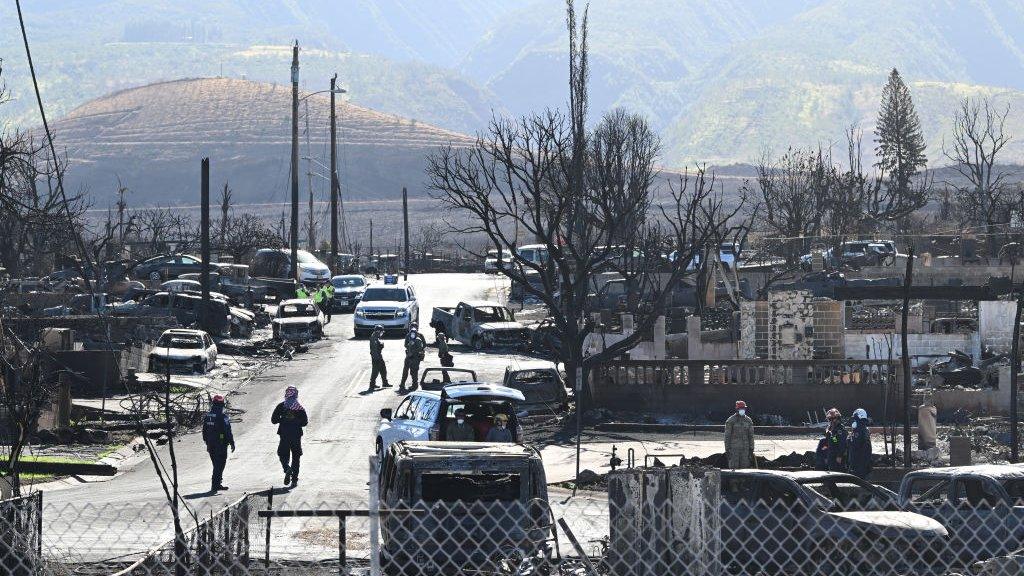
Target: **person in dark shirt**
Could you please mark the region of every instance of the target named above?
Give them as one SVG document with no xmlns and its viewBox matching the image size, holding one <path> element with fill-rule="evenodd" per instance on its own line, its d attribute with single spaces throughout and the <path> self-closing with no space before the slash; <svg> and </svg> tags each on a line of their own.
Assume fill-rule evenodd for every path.
<svg viewBox="0 0 1024 576">
<path fill-rule="evenodd" d="M 853 412 L 851 425 L 852 429 L 849 435 L 848 460 L 850 473 L 866 480 L 872 471 L 872 448 L 869 429 L 869 421 L 867 413 L 863 408 L 859 408 Z"/>
<path fill-rule="evenodd" d="M 460 408 L 455 411 L 455 422 L 449 422 L 446 431 L 446 440 L 450 441 L 465 442 L 471 442 L 475 441 L 475 432 L 471 424 L 466 421 L 464 409 Z"/>
<path fill-rule="evenodd" d="M 494 416 L 495 426 L 489 430 L 485 439 L 486 442 L 513 442 L 513 438 L 511 430 L 508 427 L 508 416 L 500 413 Z"/>
<path fill-rule="evenodd" d="M 204 418 L 203 433 L 203 439 L 213 467 L 211 481 L 211 493 L 229 489 L 223 483 L 223 473 L 228 455 L 228 447 L 233 453 L 236 449 L 229 418 L 224 412 L 225 398 L 220 395 L 215 395 L 211 400 L 210 410 Z"/>
<path fill-rule="evenodd" d="M 829 424 L 824 436 L 826 442 L 825 457 L 825 471 L 847 472 L 848 468 L 847 458 L 848 454 L 848 441 L 847 432 L 842 422 L 841 414 L 837 408 L 832 408 L 826 414 Z"/>
<path fill-rule="evenodd" d="M 272 415 L 271 422 L 278 425 L 279 444 L 278 449 L 278 455 L 284 471 L 285 477 L 284 483 L 295 488 L 298 482 L 302 452 L 301 439 L 303 435 L 303 429 L 308 423 L 308 417 L 304 408 L 298 401 L 298 390 L 293 386 L 289 386 L 285 392 L 285 400 L 275 407 Z"/>
</svg>

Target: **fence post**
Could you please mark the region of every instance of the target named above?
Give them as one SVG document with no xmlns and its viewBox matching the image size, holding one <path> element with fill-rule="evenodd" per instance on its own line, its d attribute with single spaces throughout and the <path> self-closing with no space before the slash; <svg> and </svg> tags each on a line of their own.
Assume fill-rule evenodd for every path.
<svg viewBox="0 0 1024 576">
<path fill-rule="evenodd" d="M 272 517 L 268 515 L 266 524 L 265 547 L 265 554 L 264 561 L 265 567 L 269 568 L 270 560 L 271 527 Z M 267 509 L 268 511 L 272 510 L 273 498 L 273 487 L 271 486 L 268 491 Z"/>
<path fill-rule="evenodd" d="M 379 463 L 376 456 L 369 456 L 370 481 L 368 506 L 369 510 L 370 552 L 370 572 L 371 576 L 381 576 L 379 527 L 380 520 L 379 511 L 380 504 L 379 497 L 379 484 L 378 477 L 380 472 Z"/>
<path fill-rule="evenodd" d="M 346 555 L 346 515 L 343 513 L 338 515 L 339 529 L 339 575 L 343 576 L 348 575 Z"/>
</svg>

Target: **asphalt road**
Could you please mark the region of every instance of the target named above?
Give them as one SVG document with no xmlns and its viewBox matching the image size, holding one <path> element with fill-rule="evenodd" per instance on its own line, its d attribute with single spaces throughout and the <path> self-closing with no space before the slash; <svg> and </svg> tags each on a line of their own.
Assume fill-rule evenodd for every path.
<svg viewBox="0 0 1024 576">
<path fill-rule="evenodd" d="M 326 338 L 312 345 L 309 351 L 271 368 L 228 399 L 229 409 L 238 413 L 231 420 L 238 450 L 229 456 L 223 483 L 231 490 L 214 495 L 209 494 L 211 466 L 199 433 L 190 433 L 176 440 L 180 490 L 189 506 L 202 517 L 245 494 L 281 486 L 284 477 L 276 455 L 276 427 L 270 423 L 270 415 L 289 384 L 300 388 L 299 399 L 308 412 L 310 423 L 306 431 L 300 483 L 293 491 L 276 490 L 275 505 L 366 508 L 368 493 L 368 463 L 381 408 L 395 407 L 400 399 L 391 388 L 364 395 L 370 372 L 368 340 L 354 338 L 351 314 L 336 315 L 326 329 Z M 149 549 L 170 537 L 170 517 L 163 491 L 148 457 L 142 454 L 125 462 L 122 472 L 112 478 L 45 493 L 44 542 L 54 553 L 80 555 L 86 559 L 105 558 Z M 420 319 L 428 342 L 433 342 L 433 331 L 428 327 L 432 306 L 453 305 L 463 299 L 495 298 L 507 293 L 507 280 L 482 274 L 411 275 L 420 300 Z M 459 346 L 452 346 L 456 366 L 476 369 L 482 380 L 497 380 L 515 356 L 496 353 L 477 353 Z M 392 385 L 398 386 L 404 354 L 401 338 L 387 340 L 384 352 Z M 436 349 L 430 347 L 422 368 L 436 364 Z M 160 453 L 165 462 L 169 462 L 166 446 Z"/>
</svg>

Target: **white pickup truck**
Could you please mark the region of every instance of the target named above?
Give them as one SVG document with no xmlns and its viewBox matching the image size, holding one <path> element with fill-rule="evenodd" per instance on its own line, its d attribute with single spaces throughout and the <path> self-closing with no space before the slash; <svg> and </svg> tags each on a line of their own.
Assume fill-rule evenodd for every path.
<svg viewBox="0 0 1024 576">
<path fill-rule="evenodd" d="M 527 348 L 531 338 L 531 331 L 516 320 L 512 311 L 499 303 L 487 301 L 460 302 L 457 307 L 434 307 L 431 320 L 431 326 L 435 331 L 443 332 L 461 343 L 469 345 L 478 350 L 489 348 Z"/>
</svg>

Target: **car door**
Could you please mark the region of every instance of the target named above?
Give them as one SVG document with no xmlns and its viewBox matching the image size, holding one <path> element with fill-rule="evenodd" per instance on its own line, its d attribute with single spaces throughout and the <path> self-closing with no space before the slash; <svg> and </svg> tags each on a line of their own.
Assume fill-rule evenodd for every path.
<svg viewBox="0 0 1024 576">
<path fill-rule="evenodd" d="M 439 404 L 439 400 L 434 398 L 426 397 L 422 397 L 417 404 L 417 419 L 416 417 L 417 428 L 414 432 L 414 440 L 421 441 L 427 441 L 432 439 L 430 433 L 437 420 Z"/>
<path fill-rule="evenodd" d="M 958 475 L 953 479 L 949 497 L 955 511 L 948 519 L 946 526 L 955 541 L 962 546 L 960 559 L 965 562 L 971 562 L 1011 552 L 1020 546 L 1018 542 L 1013 542 L 1011 537 L 1017 520 L 1011 512 L 1003 497 L 1001 488 L 989 478 L 975 475 Z"/>
<path fill-rule="evenodd" d="M 406 439 L 408 435 L 408 427 L 407 425 L 409 408 L 414 397 L 406 397 L 398 406 L 394 411 L 391 420 L 381 427 L 380 436 L 385 447 L 395 442 Z"/>
<path fill-rule="evenodd" d="M 457 321 L 457 338 L 468 340 L 472 330 L 472 318 L 473 310 L 471 306 L 463 304 L 458 307 L 459 314 Z"/>
</svg>

